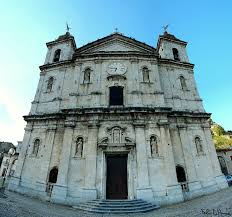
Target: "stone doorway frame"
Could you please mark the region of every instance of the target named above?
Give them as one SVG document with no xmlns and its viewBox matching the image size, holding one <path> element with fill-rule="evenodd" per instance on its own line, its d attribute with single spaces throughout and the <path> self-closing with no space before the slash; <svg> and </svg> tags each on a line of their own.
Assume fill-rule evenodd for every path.
<svg viewBox="0 0 232 217">
<path fill-rule="evenodd" d="M 101 199 L 106 199 L 106 194 L 107 176 L 107 155 L 115 156 L 120 155 L 127 155 L 127 189 L 128 195 L 127 199 L 133 199 L 137 196 L 136 195 L 134 191 L 135 182 L 133 172 L 133 154 L 131 150 L 127 150 L 123 151 L 103 151 L 103 165 L 102 184 L 102 194 L 100 194 L 104 197 Z"/>
</svg>

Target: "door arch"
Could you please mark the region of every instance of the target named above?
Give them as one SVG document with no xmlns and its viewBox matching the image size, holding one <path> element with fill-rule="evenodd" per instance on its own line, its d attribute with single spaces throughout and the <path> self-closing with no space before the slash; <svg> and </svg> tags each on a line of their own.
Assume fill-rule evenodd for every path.
<svg viewBox="0 0 232 217">
<path fill-rule="evenodd" d="M 58 168 L 56 167 L 55 167 L 50 170 L 48 182 L 51 183 L 56 183 L 57 181 L 58 172 Z"/>
<path fill-rule="evenodd" d="M 186 182 L 186 176 L 185 171 L 183 167 L 179 165 L 176 166 L 176 170 L 177 178 L 178 182 Z"/>
</svg>

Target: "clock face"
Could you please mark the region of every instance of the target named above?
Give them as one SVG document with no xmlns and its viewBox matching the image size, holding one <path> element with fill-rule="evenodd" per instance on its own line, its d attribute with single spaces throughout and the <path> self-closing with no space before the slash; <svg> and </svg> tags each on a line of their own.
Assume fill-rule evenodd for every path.
<svg viewBox="0 0 232 217">
<path fill-rule="evenodd" d="M 111 63 L 108 67 L 107 72 L 112 75 L 116 75 L 117 74 L 121 75 L 125 73 L 127 69 L 125 65 L 121 63 L 117 62 L 113 62 L 115 63 Z"/>
</svg>

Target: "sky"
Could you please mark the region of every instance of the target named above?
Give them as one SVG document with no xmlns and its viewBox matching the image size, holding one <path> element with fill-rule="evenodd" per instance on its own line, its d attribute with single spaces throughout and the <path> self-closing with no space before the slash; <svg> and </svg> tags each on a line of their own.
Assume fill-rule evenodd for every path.
<svg viewBox="0 0 232 217">
<path fill-rule="evenodd" d="M 232 130 L 232 71 L 231 67 L 232 57 L 232 30 L 231 26 L 232 20 L 232 1 L 200 0 L 189 1 L 185 0 L 114 0 L 42 0 L 38 1 L 32 0 L 16 0 L 6 1 L 0 0 L 0 117 L 0 141 L 7 141 L 16 144 L 23 139 L 25 123 L 22 116 L 28 114 L 33 100 L 39 79 L 39 68 L 44 62 L 47 50 L 45 43 L 53 40 L 66 32 L 66 21 L 71 28 L 70 32 L 74 37 L 78 47 L 114 32 L 116 27 L 123 34 L 156 47 L 158 36 L 163 33 L 162 26 L 169 24 L 169 32 L 178 38 L 188 42 L 187 50 L 191 64 L 195 64 L 194 72 L 199 92 L 207 112 L 212 113 L 213 120 L 221 125 L 227 130 Z"/>
</svg>

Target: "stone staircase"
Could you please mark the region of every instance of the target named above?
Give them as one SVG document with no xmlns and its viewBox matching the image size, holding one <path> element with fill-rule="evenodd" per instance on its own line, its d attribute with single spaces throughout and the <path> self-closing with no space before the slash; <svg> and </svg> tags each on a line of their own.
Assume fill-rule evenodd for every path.
<svg viewBox="0 0 232 217">
<path fill-rule="evenodd" d="M 140 199 L 137 199 L 133 200 L 93 200 L 81 203 L 76 206 L 72 207 L 83 211 L 97 213 L 119 214 L 136 213 L 143 213 L 151 211 L 160 208 L 160 206 L 156 205 L 153 204 Z"/>
</svg>

